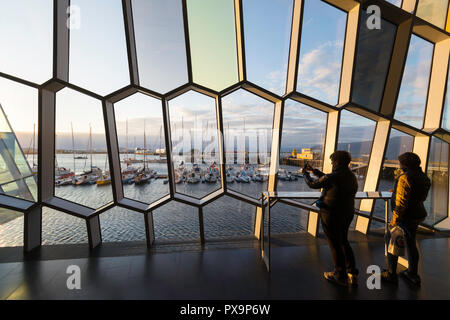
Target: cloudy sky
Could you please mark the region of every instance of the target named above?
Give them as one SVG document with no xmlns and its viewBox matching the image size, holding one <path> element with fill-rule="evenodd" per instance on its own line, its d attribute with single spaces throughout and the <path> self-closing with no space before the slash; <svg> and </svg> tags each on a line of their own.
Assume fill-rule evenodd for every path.
<svg viewBox="0 0 450 320">
<path fill-rule="evenodd" d="M 129 83 L 121 0 L 72 0 L 71 4 L 79 8 L 79 27 L 71 28 L 70 41 L 70 82 L 101 94 L 107 94 Z M 187 76 L 183 25 L 180 0 L 133 0 L 139 70 L 142 85 L 164 94 L 186 82 Z M 21 0 L 17 1 L 2 1 L 0 5 L 0 37 L 6 45 L 0 51 L 0 72 L 11 74 L 36 83 L 43 83 L 52 76 L 52 0 Z M 346 13 L 321 1 L 306 0 L 304 7 L 297 90 L 312 97 L 334 105 L 337 101 L 346 21 Z M 284 93 L 289 49 L 292 6 L 292 0 L 243 0 L 243 10 L 248 79 L 280 96 Z M 232 1 L 224 0 L 210 1 L 188 0 L 189 31 L 194 80 L 218 90 L 237 81 L 236 42 Z M 85 145 L 90 127 L 98 144 L 104 144 L 104 127 L 100 101 L 65 88 L 57 94 L 57 143 L 65 144 L 74 127 L 76 145 Z M 125 145 L 126 122 L 128 122 L 129 145 L 142 144 L 144 127 L 150 144 L 158 144 L 162 122 L 161 104 L 158 100 L 141 95 L 135 95 L 115 105 L 119 144 Z M 428 74 L 432 47 L 422 39 L 413 36 L 396 117 L 414 124 L 423 112 L 424 89 L 428 84 L 424 75 Z M 247 130 L 266 130 L 272 127 L 273 104 L 243 90 L 239 90 L 223 98 L 224 128 L 243 129 L 244 123 Z M 0 78 L 0 101 L 14 130 L 26 146 L 30 143 L 30 133 L 37 122 L 37 90 Z M 324 139 L 325 114 L 294 102 L 287 102 L 282 145 L 289 146 L 318 143 Z M 172 129 L 183 121 L 189 127 L 195 118 L 207 126 L 215 126 L 214 101 L 199 94 L 188 93 L 169 102 Z M 340 139 L 347 141 L 359 141 L 362 137 L 371 139 L 371 122 L 361 121 L 343 121 Z"/>
</svg>

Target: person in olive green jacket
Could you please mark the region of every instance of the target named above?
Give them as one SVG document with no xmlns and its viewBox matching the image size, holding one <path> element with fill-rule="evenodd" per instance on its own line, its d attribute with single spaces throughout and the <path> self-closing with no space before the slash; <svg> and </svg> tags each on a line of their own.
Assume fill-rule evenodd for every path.
<svg viewBox="0 0 450 320">
<path fill-rule="evenodd" d="M 402 173 L 398 175 L 394 185 L 391 201 L 393 216 L 391 227 L 397 225 L 401 227 L 405 233 L 406 245 L 408 256 L 408 269 L 400 274 L 410 282 L 416 285 L 420 285 L 421 280 L 418 274 L 418 269 L 419 253 L 416 244 L 416 234 L 419 224 L 426 218 L 427 214 L 423 203 L 426 199 L 431 185 L 430 180 L 420 167 L 421 162 L 419 156 L 411 152 L 406 152 L 398 157 Z M 388 253 L 388 259 L 389 269 L 384 271 L 381 275 L 382 279 L 392 282 L 397 282 L 397 275 L 396 271 L 397 267 L 398 257 Z M 386 241 L 389 241 L 390 235 L 388 232 Z"/>
</svg>

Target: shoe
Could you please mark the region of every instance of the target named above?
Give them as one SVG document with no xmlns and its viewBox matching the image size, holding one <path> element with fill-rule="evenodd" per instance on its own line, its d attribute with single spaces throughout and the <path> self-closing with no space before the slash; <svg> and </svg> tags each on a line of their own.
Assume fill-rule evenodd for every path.
<svg viewBox="0 0 450 320">
<path fill-rule="evenodd" d="M 420 286 L 421 284 L 421 279 L 419 275 L 413 275 L 407 270 L 403 271 L 400 274 L 402 277 L 412 284 L 416 286 Z"/>
<path fill-rule="evenodd" d="M 339 277 L 334 273 L 336 272 L 324 272 L 324 278 L 329 281 L 342 286 L 347 286 L 348 282 L 347 281 L 347 277 L 343 278 L 344 277 Z"/>
<path fill-rule="evenodd" d="M 381 274 L 381 279 L 385 281 L 393 283 L 397 283 L 398 281 L 398 277 L 396 273 L 391 273 L 387 270 L 385 268 Z"/>
<path fill-rule="evenodd" d="M 356 286 L 358 285 L 358 276 L 357 274 L 347 273 L 347 281 L 349 285 Z"/>
</svg>

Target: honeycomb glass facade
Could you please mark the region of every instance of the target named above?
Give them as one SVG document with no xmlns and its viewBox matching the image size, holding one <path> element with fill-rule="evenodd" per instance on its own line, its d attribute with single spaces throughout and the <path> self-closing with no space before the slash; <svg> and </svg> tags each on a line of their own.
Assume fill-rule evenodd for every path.
<svg viewBox="0 0 450 320">
<path fill-rule="evenodd" d="M 447 28 L 448 1 L 378 1 L 381 15 L 379 29 L 369 23 L 373 16 L 364 0 L 286 0 L 272 1 L 240 0 L 104 0 L 100 1 L 74 0 L 19 1 L 0 3 L 0 39 L 5 44 L 0 51 L 0 103 L 6 116 L 0 119 L 2 137 L 0 205 L 1 211 L 0 244 L 4 246 L 25 246 L 26 251 L 41 244 L 88 242 L 92 248 L 103 242 L 144 241 L 150 246 L 156 241 L 204 242 L 213 239 L 259 237 L 263 219 L 260 198 L 263 191 L 308 191 L 300 170 L 307 161 L 325 172 L 331 172 L 330 155 L 336 150 L 348 150 L 352 155 L 351 169 L 357 174 L 360 191 L 386 191 L 392 188 L 399 154 L 411 150 L 420 156 L 423 169 L 432 181 L 432 189 L 426 202 L 429 215 L 423 226 L 432 228 L 449 218 L 448 144 L 450 140 L 448 119 L 450 35 Z M 272 231 L 283 233 L 310 231 L 314 217 L 309 210 L 312 201 L 295 201 L 275 204 Z M 365 200 L 357 203 L 358 214 L 353 227 L 365 233 L 384 218 L 383 207 L 371 200 Z"/>
</svg>

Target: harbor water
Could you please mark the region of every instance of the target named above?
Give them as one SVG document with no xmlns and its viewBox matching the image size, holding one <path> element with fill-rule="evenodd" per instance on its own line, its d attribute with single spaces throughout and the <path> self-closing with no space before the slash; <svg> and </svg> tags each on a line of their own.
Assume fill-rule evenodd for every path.
<svg viewBox="0 0 450 320">
<path fill-rule="evenodd" d="M 203 208 L 205 236 L 207 240 L 224 238 L 248 236 L 253 235 L 255 207 L 242 201 L 227 196 L 223 196 Z M 162 242 L 199 240 L 198 210 L 194 207 L 173 201 L 153 211 L 155 240 Z M 143 214 L 122 208 L 116 207 L 100 215 L 102 238 L 104 242 L 136 241 L 145 241 L 145 228 Z M 43 209 L 42 237 L 44 245 L 74 243 L 87 243 L 87 234 L 85 221 L 67 214 L 48 208 Z M 78 186 L 70 185 L 55 187 L 55 195 L 62 198 L 94 208 L 101 207 L 113 200 L 111 185 L 101 186 L 94 184 Z M 277 204 L 272 211 L 271 222 L 271 232 L 276 233 L 292 233 L 305 231 L 308 215 L 307 211 L 283 204 Z M 164 182 L 165 178 L 153 179 L 148 183 L 141 185 L 127 184 L 123 186 L 126 197 L 148 203 L 154 202 L 169 193 L 169 185 Z M 23 216 L 0 225 L 0 246 L 18 246 L 23 244 Z M 193 195 L 205 195 L 220 188 L 220 180 L 215 183 L 205 183 L 189 184 L 185 182 L 176 185 L 177 192 Z M 268 187 L 267 182 L 253 182 L 247 183 L 230 183 L 228 188 L 256 198 Z M 310 191 L 302 177 L 295 181 L 279 181 L 279 190 L 288 191 Z M 72 154 L 57 154 L 58 166 L 73 170 L 74 161 Z M 104 170 L 107 168 L 106 154 L 93 154 L 92 164 Z M 75 159 L 76 174 L 90 169 L 90 159 L 88 155 L 88 159 Z M 167 163 L 152 162 L 147 165 L 159 174 L 167 175 Z M 384 217 L 384 202 L 376 205 L 375 215 Z M 392 181 L 384 180 L 380 184 L 380 190 L 389 190 L 392 186 Z M 299 167 L 282 166 L 294 173 Z M 159 156 L 146 156 L 154 162 Z M 136 162 L 133 166 L 138 167 L 144 164 Z M 136 160 L 142 159 L 143 155 L 137 155 Z M 122 170 L 127 166 L 122 163 Z"/>
</svg>

